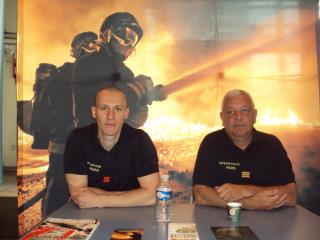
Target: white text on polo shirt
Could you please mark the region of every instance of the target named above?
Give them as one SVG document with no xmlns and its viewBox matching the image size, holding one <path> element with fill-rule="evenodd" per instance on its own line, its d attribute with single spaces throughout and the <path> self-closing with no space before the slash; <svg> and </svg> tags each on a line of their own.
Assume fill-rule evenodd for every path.
<svg viewBox="0 0 320 240">
<path fill-rule="evenodd" d="M 87 164 L 88 166 L 89 164 L 89 170 L 95 172 L 99 172 L 101 168 L 101 165 L 95 164 L 92 163 L 88 161 Z"/>
<path fill-rule="evenodd" d="M 219 165 L 223 165 L 225 166 L 227 170 L 236 170 L 237 166 L 240 166 L 240 163 L 230 162 L 225 162 L 221 161 L 220 160 Z"/>
</svg>

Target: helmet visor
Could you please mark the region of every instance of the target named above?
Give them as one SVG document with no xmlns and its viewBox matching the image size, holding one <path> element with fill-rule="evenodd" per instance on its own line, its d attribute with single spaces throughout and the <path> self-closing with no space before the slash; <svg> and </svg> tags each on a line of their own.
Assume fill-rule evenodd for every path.
<svg viewBox="0 0 320 240">
<path fill-rule="evenodd" d="M 128 46 L 135 47 L 139 39 L 138 34 L 133 30 L 127 27 L 119 29 L 113 33 L 112 34 L 114 38 L 118 41 L 120 45 L 124 46 Z"/>
</svg>

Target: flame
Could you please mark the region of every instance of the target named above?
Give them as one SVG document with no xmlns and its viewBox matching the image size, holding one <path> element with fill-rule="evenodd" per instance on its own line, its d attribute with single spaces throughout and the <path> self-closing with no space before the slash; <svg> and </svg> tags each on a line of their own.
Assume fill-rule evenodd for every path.
<svg viewBox="0 0 320 240">
<path fill-rule="evenodd" d="M 263 125 L 299 125 L 303 124 L 303 122 L 298 116 L 296 112 L 289 108 L 287 112 L 287 116 L 283 117 L 281 117 L 277 116 L 275 112 L 271 109 L 266 109 L 260 118 L 258 118 L 258 124 Z"/>
<path fill-rule="evenodd" d="M 176 117 L 168 117 L 162 116 L 164 117 L 159 117 L 155 119 L 151 119 L 147 121 L 143 128 L 150 136 L 153 140 L 158 142 L 175 141 L 188 139 L 192 139 L 201 135 L 205 135 L 205 134 L 214 130 L 214 128 L 208 126 L 203 124 L 188 123 L 180 118 Z"/>
<path fill-rule="evenodd" d="M 154 39 L 148 43 L 146 39 L 139 44 L 136 49 L 137 53 L 135 53 L 126 60 L 125 63 L 127 66 L 135 72 L 135 75 L 143 74 L 151 77 L 155 83 L 159 84 L 160 83 L 164 84 L 171 81 L 168 75 L 171 67 L 170 60 L 172 57 L 172 53 L 168 52 L 164 52 L 163 49 L 166 49 L 168 45 L 173 45 L 175 42 L 175 40 L 172 33 L 166 30 L 158 30 L 162 32 L 162 37 L 158 39 Z"/>
</svg>

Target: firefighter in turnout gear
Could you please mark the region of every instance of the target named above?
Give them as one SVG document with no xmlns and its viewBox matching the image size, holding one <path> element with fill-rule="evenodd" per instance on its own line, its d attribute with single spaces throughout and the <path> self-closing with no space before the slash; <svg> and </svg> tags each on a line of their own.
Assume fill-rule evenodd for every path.
<svg viewBox="0 0 320 240">
<path fill-rule="evenodd" d="M 31 131 L 33 138 L 32 149 L 49 149 L 49 166 L 46 175 L 46 189 L 43 193 L 45 194 L 42 201 L 42 214 L 44 218 L 53 211 L 61 206 L 68 201 L 69 197 L 68 189 L 64 178 L 63 157 L 65 141 L 70 131 L 74 129 L 73 114 L 73 92 L 71 82 L 74 66 L 75 63 L 85 56 L 94 52 L 97 48 L 96 41 L 98 37 L 96 33 L 92 32 L 82 32 L 74 37 L 71 44 L 71 50 L 70 55 L 76 59 L 74 63 L 68 62 L 64 63 L 61 67 L 57 68 L 51 64 L 41 63 L 36 72 L 36 81 L 34 85 L 34 96 L 32 100 L 33 110 L 32 109 Z"/>
<path fill-rule="evenodd" d="M 94 121 L 91 116 L 90 108 L 94 101 L 96 92 L 103 87 L 114 85 L 123 91 L 126 95 L 130 111 L 128 119 L 125 121 L 131 126 L 137 128 L 143 126 L 148 116 L 148 106 L 155 100 L 164 100 L 165 96 L 160 97 L 154 93 L 160 89 L 160 85 L 154 87 L 152 79 L 144 75 L 134 76 L 133 72 L 123 63 L 135 50 L 135 48 L 143 35 L 143 31 L 137 20 L 132 14 L 125 12 L 116 12 L 105 19 L 102 24 L 100 30 L 99 38 L 97 42 L 99 46 L 99 50 L 83 58 L 76 63 L 72 80 L 72 85 L 74 92 L 75 110 L 77 121 L 77 127 L 81 127 L 89 124 Z"/>
</svg>

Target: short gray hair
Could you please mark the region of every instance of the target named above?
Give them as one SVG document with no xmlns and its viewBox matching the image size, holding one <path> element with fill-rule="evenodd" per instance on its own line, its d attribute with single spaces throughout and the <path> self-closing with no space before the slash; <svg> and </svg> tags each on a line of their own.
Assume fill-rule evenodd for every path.
<svg viewBox="0 0 320 240">
<path fill-rule="evenodd" d="M 255 109 L 255 105 L 251 96 L 247 91 L 240 89 L 233 89 L 231 90 L 230 90 L 224 95 L 221 106 L 221 111 L 223 111 L 224 106 L 227 99 L 232 97 L 241 96 L 247 96 L 249 99 L 251 105 L 253 109 Z"/>
</svg>

